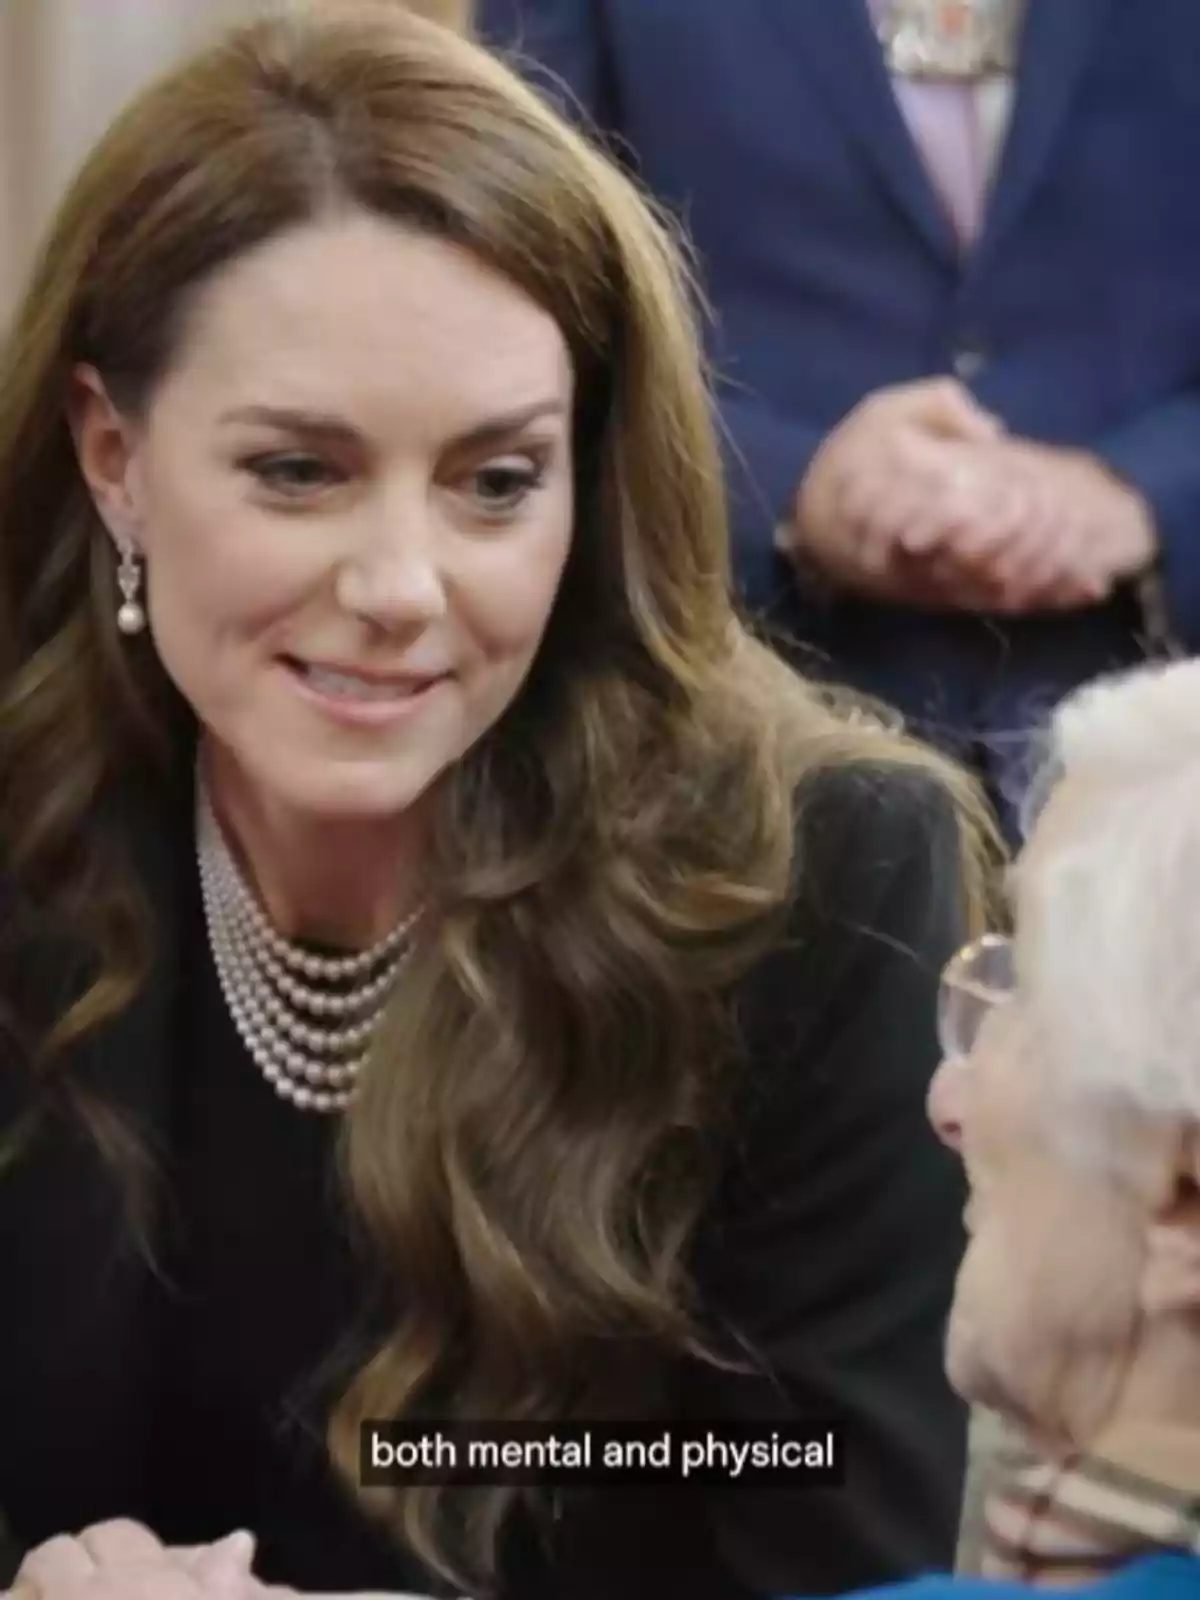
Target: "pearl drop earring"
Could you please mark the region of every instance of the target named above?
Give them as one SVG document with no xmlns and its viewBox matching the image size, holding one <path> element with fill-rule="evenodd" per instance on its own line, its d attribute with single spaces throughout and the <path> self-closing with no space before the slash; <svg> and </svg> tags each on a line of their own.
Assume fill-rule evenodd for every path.
<svg viewBox="0 0 1200 1600">
<path fill-rule="evenodd" d="M 138 598 L 142 581 L 142 571 L 133 545 L 127 541 L 121 545 L 117 581 L 123 600 L 117 614 L 117 626 L 123 634 L 130 636 L 140 633 L 146 627 L 146 616 L 144 608 Z"/>
</svg>

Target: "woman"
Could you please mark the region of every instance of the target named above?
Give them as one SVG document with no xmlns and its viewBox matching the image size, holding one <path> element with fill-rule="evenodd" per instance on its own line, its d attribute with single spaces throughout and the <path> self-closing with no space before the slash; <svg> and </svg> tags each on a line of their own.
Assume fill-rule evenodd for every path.
<svg viewBox="0 0 1200 1600">
<path fill-rule="evenodd" d="M 258 1537 L 258 1575 L 302 1590 L 428 1587 L 434 1571 L 489 1594 L 722 1596 L 837 1587 L 929 1564 L 953 1548 L 964 1428 L 940 1370 L 940 1330 L 960 1245 L 958 1177 L 923 1125 L 937 969 L 960 937 L 982 835 L 969 789 L 900 737 L 836 717 L 739 626 L 729 602 L 719 463 L 677 257 L 628 184 L 499 65 L 450 32 L 387 7 L 257 22 L 150 89 L 103 141 L 65 203 L 11 343 L 0 405 L 0 835 L 7 849 L 0 1261 L 11 1314 L 0 1329 L 0 1502 L 24 1547 L 121 1515 L 168 1544 L 203 1544 L 244 1526 Z M 844 1418 L 852 1457 L 846 1490 L 772 1494 L 363 1492 L 356 1482 L 363 1419 Z"/>
</svg>

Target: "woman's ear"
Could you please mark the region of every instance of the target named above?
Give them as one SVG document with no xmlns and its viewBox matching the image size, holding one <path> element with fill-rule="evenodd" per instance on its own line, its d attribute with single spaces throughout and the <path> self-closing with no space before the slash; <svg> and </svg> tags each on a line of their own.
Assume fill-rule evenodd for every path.
<svg viewBox="0 0 1200 1600">
<path fill-rule="evenodd" d="M 1200 1131 L 1190 1127 L 1181 1139 L 1170 1191 L 1151 1217 L 1148 1230 L 1146 1258 L 1141 1289 L 1142 1309 L 1149 1315 L 1200 1311 Z"/>
<path fill-rule="evenodd" d="M 112 403 L 100 374 L 92 366 L 80 365 L 72 373 L 66 411 L 81 473 L 98 512 L 118 548 L 141 547 L 138 535 L 141 522 L 133 428 Z"/>
</svg>

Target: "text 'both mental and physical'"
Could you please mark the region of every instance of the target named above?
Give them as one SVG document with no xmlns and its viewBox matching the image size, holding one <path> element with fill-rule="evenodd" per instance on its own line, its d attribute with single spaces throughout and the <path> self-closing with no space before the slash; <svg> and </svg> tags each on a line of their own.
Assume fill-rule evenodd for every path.
<svg viewBox="0 0 1200 1600">
<path fill-rule="evenodd" d="M 368 1487 L 408 1484 L 592 1486 L 661 1483 L 774 1487 L 808 1483 L 815 1486 L 839 1486 L 845 1479 L 845 1444 L 842 1430 L 836 1423 L 808 1421 L 764 1427 L 721 1422 L 681 1424 L 609 1423 L 559 1425 L 368 1422 L 361 1428 L 360 1479 Z"/>
</svg>

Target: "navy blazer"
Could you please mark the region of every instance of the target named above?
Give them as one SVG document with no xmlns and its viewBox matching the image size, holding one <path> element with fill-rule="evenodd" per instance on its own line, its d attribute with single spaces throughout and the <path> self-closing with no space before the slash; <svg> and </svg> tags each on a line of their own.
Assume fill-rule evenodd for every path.
<svg viewBox="0 0 1200 1600">
<path fill-rule="evenodd" d="M 921 615 L 846 600 L 828 608 L 801 594 L 771 539 L 820 440 L 868 391 L 925 376 L 956 372 L 1017 435 L 1094 450 L 1147 496 L 1158 518 L 1172 625 L 1189 649 L 1200 640 L 1200 7 L 1195 0 L 1030 0 L 1012 123 L 980 243 L 964 263 L 905 123 L 861 0 L 477 0 L 481 33 L 549 69 L 690 229 L 718 318 L 712 343 L 731 455 L 736 569 L 749 602 L 831 652 L 845 675 L 915 711 L 939 693 L 952 720 L 970 721 L 966 700 L 990 690 L 1003 661 L 1009 705 L 1043 689 L 1048 699 L 1094 672 L 1138 656 L 1140 617 L 1131 595 L 1081 613 L 1010 621 Z"/>
</svg>

